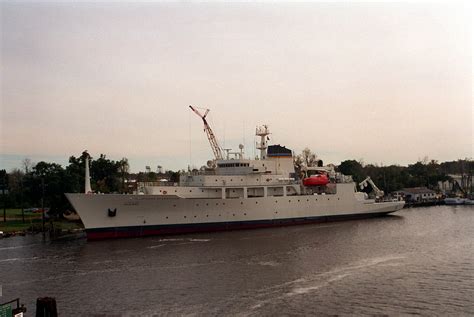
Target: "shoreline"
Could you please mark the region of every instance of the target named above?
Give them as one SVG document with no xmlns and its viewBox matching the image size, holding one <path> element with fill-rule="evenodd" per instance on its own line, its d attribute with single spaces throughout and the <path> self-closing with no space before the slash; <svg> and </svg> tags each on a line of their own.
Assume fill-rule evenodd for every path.
<svg viewBox="0 0 474 317">
<path fill-rule="evenodd" d="M 6 222 L 0 220 L 0 238 L 6 238 L 16 236 L 34 235 L 43 232 L 42 221 L 42 214 L 38 213 L 33 213 L 35 214 L 25 212 L 23 217 L 20 209 L 6 209 Z M 85 231 L 81 221 L 73 221 L 65 219 L 49 219 L 45 219 L 45 224 L 44 228 L 46 233 L 51 236 L 61 236 L 69 234 L 73 234 Z"/>
</svg>

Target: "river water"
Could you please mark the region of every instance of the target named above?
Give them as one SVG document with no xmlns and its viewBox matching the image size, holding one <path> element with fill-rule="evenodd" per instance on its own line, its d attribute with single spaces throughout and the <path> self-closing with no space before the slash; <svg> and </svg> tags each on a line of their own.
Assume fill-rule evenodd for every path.
<svg viewBox="0 0 474 317">
<path fill-rule="evenodd" d="M 222 315 L 256 316 L 291 315 L 404 315 L 413 314 L 447 316 L 474 315 L 474 206 L 435 206 L 437 207 L 404 209 L 391 216 L 362 220 L 278 228 L 215 233 L 88 242 L 84 239 L 43 242 L 41 236 L 16 237 L 0 240 L 0 282 L 2 292 L 1 303 L 19 296 L 28 309 L 27 315 L 34 316 L 36 297 L 55 296 L 60 316 L 110 316 L 195 315 L 199 316 Z"/>
</svg>

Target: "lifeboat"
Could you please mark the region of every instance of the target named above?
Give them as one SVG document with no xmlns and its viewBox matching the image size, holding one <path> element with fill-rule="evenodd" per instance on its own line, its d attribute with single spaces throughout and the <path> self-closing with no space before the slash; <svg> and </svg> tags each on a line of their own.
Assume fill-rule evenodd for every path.
<svg viewBox="0 0 474 317">
<path fill-rule="evenodd" d="M 303 179 L 303 182 L 304 186 L 324 186 L 328 184 L 329 183 L 329 179 L 327 175 L 323 174 L 317 174 Z"/>
</svg>

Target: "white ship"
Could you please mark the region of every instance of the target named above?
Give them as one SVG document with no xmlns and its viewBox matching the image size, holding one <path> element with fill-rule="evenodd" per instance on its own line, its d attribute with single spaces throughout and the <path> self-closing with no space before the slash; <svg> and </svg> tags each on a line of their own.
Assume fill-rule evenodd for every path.
<svg viewBox="0 0 474 317">
<path fill-rule="evenodd" d="M 239 152 L 227 152 L 225 158 L 205 118 L 208 110 L 203 116 L 193 108 L 201 116 L 216 159 L 209 162 L 208 167 L 198 172 L 190 172 L 180 175 L 179 183 L 172 186 L 164 186 L 157 183 L 140 183 L 136 194 L 96 194 L 90 193 L 88 162 L 86 166 L 86 193 L 66 193 L 67 197 L 83 221 L 88 239 L 96 239 L 226 230 L 302 224 L 337 220 L 363 218 L 384 215 L 400 210 L 405 205 L 403 200 L 382 201 L 383 193 L 368 179 L 361 183 L 362 188 L 370 183 L 378 195 L 371 198 L 364 192 L 358 192 L 352 178 L 338 173 L 331 166 L 306 167 L 302 168 L 302 177 L 296 174 L 292 151 L 281 145 L 267 145 L 269 130 L 267 126 L 257 127 L 256 134 L 262 140 L 256 145 L 260 152 L 259 158 L 245 159 L 242 145 Z"/>
</svg>

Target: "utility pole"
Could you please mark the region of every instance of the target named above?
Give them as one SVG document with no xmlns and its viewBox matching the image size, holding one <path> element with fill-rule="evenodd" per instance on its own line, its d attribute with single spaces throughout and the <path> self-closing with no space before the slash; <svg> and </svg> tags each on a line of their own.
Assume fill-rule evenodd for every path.
<svg viewBox="0 0 474 317">
<path fill-rule="evenodd" d="M 44 182 L 44 174 L 41 179 L 42 191 L 41 205 L 42 213 L 42 227 L 43 237 L 45 234 L 45 219 L 44 202 L 45 187 Z"/>
<path fill-rule="evenodd" d="M 23 176 L 20 180 L 20 202 L 22 214 L 22 222 L 25 223 L 24 211 L 23 194 Z"/>
<path fill-rule="evenodd" d="M 3 205 L 3 217 L 5 223 L 6 221 L 6 203 L 5 186 L 7 185 L 3 184 L 2 185 L 2 189 Z"/>
</svg>

